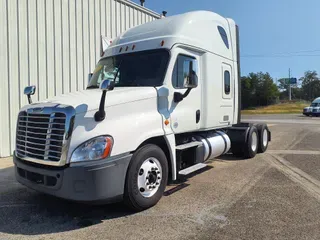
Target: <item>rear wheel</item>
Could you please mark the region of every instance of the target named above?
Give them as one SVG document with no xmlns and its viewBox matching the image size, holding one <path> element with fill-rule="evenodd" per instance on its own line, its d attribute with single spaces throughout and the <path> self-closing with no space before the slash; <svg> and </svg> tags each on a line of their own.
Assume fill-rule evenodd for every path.
<svg viewBox="0 0 320 240">
<path fill-rule="evenodd" d="M 165 155 L 161 148 L 157 146 L 152 144 L 148 144 L 137 150 L 134 154 L 128 168 L 126 179 L 124 196 L 124 200 L 127 205 L 131 208 L 136 211 L 141 211 L 151 207 L 155 205 L 159 201 L 162 196 L 164 191 L 167 184 L 168 174 L 168 163 Z"/>
<path fill-rule="evenodd" d="M 247 140 L 244 146 L 244 157 L 247 158 L 253 158 L 257 154 L 259 141 L 258 136 L 258 131 L 256 127 L 255 126 L 251 126 L 248 133 Z"/>
<path fill-rule="evenodd" d="M 266 124 L 260 124 L 262 125 L 258 125 L 257 128 L 259 136 L 259 140 L 258 151 L 259 153 L 263 153 L 267 150 L 269 141 L 269 133 L 268 128 Z"/>
</svg>

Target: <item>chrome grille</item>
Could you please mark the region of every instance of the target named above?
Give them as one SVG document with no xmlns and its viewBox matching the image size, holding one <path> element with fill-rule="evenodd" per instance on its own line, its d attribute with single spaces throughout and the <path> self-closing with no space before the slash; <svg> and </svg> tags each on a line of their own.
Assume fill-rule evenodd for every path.
<svg viewBox="0 0 320 240">
<path fill-rule="evenodd" d="M 20 113 L 18 117 L 16 141 L 16 148 L 17 156 L 22 158 L 26 158 L 26 157 L 39 160 L 59 162 L 61 158 L 65 136 L 66 128 L 66 113 L 53 112 L 49 114 L 45 114 L 29 113 L 26 111 Z"/>
</svg>

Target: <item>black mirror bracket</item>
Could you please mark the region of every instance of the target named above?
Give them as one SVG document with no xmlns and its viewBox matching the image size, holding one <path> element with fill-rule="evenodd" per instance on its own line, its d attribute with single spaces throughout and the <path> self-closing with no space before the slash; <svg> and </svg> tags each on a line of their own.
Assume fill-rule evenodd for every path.
<svg viewBox="0 0 320 240">
<path fill-rule="evenodd" d="M 179 92 L 174 92 L 174 102 L 179 103 L 177 102 L 181 102 L 184 98 L 188 96 L 192 88 L 188 88 L 184 94 L 183 94 Z"/>
<path fill-rule="evenodd" d="M 105 104 L 106 92 L 108 91 L 104 90 L 102 93 L 101 102 L 100 100 L 99 110 L 95 113 L 94 117 L 95 121 L 99 122 L 104 120 L 106 115 L 104 108 L 105 108 Z"/>
<path fill-rule="evenodd" d="M 32 104 L 32 102 L 31 95 L 29 94 L 27 95 L 28 103 L 31 104 Z"/>
</svg>

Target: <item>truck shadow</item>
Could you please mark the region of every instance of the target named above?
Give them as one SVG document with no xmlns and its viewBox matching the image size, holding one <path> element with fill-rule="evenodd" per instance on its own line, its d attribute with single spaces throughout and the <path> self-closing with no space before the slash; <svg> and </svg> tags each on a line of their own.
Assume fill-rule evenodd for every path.
<svg viewBox="0 0 320 240">
<path fill-rule="evenodd" d="M 221 156 L 220 156 L 216 159 L 214 160 L 217 161 L 241 161 L 248 160 L 248 159 L 241 157 L 234 156 L 233 154 L 226 154 Z"/>
<path fill-rule="evenodd" d="M 134 213 L 120 203 L 98 206 L 87 205 L 68 201 L 35 192 L 13 181 L 13 176 L 9 179 L 5 179 L 1 178 L 0 185 L 0 232 L 10 234 L 33 235 L 56 233 L 79 229 L 95 225 L 107 220 L 124 217 Z M 1 170 L 0 177 L 3 172 L 13 172 L 13 167 Z"/>
</svg>

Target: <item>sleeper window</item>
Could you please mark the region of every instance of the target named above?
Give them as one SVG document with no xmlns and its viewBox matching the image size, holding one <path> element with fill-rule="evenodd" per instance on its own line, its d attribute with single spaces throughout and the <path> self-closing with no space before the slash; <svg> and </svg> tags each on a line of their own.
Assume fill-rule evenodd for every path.
<svg viewBox="0 0 320 240">
<path fill-rule="evenodd" d="M 183 55 L 178 55 L 174 68 L 172 76 L 172 83 L 173 87 L 177 89 L 181 89 L 186 88 L 185 86 L 188 82 L 191 75 L 195 75 L 196 78 L 198 75 L 198 64 L 196 59 L 195 58 Z"/>
<path fill-rule="evenodd" d="M 230 72 L 226 70 L 225 72 L 224 70 L 224 91 L 226 95 L 229 95 L 230 93 Z"/>
</svg>

